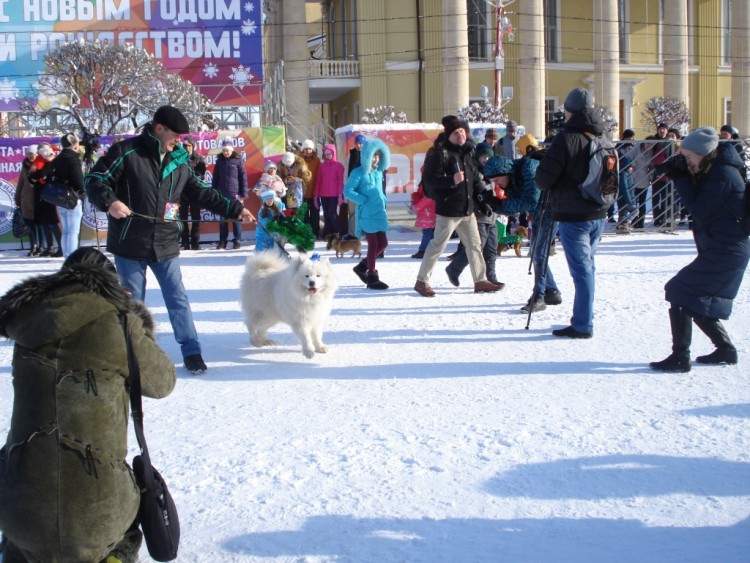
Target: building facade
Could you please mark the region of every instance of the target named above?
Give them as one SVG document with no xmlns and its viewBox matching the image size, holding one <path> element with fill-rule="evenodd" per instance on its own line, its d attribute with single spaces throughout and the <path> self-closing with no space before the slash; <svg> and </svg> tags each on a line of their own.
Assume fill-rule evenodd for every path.
<svg viewBox="0 0 750 563">
<path fill-rule="evenodd" d="M 480 99 L 483 85 L 488 87 L 492 101 L 495 90 L 510 117 L 543 138 L 546 124 L 572 87 L 590 89 L 597 104 L 612 114 L 621 129 L 631 128 L 640 139 L 654 131 L 642 118 L 643 104 L 652 97 L 672 97 L 685 102 L 691 113 L 691 127 L 730 123 L 744 135 L 750 135 L 750 3 L 745 0 L 510 0 L 495 8 L 484 0 L 325 0 L 321 2 L 283 0 L 274 2 L 280 24 L 266 29 L 266 64 L 275 68 L 282 60 L 287 118 L 301 134 L 319 120 L 336 127 L 359 122 L 366 108 L 388 105 L 406 113 L 410 122 L 439 122 L 441 117 Z M 497 20 L 501 20 L 502 48 L 498 49 Z"/>
</svg>

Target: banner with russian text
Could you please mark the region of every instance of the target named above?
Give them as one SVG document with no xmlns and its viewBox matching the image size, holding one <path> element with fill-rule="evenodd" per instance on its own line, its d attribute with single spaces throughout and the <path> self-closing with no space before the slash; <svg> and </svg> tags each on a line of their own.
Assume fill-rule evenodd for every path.
<svg viewBox="0 0 750 563">
<path fill-rule="evenodd" d="M 37 76 L 45 71 L 44 56 L 66 43 L 76 41 L 107 41 L 115 44 L 130 43 L 145 50 L 161 62 L 170 71 L 193 83 L 217 105 L 262 105 L 263 66 L 261 0 L 0 0 L 0 111 L 15 111 L 26 101 L 35 106 L 38 101 Z"/>
</svg>

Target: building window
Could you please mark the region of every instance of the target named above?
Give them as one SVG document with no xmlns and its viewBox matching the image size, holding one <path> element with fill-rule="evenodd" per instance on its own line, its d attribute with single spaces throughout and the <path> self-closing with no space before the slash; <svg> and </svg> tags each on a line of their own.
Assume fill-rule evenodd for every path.
<svg viewBox="0 0 750 563">
<path fill-rule="evenodd" d="M 544 0 L 545 43 L 546 54 L 546 62 L 561 62 L 561 55 L 560 50 L 561 40 L 559 0 Z"/>
<path fill-rule="evenodd" d="M 726 124 L 732 124 L 731 113 L 731 98 L 725 97 L 723 100 L 723 112 L 724 116 L 723 123 Z"/>
<path fill-rule="evenodd" d="M 618 23 L 619 41 L 620 63 L 626 64 L 630 62 L 630 0 L 618 0 Z"/>
<path fill-rule="evenodd" d="M 328 37 L 329 49 L 330 57 L 333 59 L 337 58 L 338 52 L 337 54 L 336 20 L 335 4 L 333 2 L 329 5 L 328 24 L 329 30 Z"/>
<path fill-rule="evenodd" d="M 354 112 L 353 119 L 354 117 L 353 122 L 356 123 L 361 123 L 360 103 L 356 101 L 353 105 L 353 114 Z"/>
<path fill-rule="evenodd" d="M 489 12 L 490 8 L 489 3 L 484 0 L 467 0 L 468 42 L 470 60 L 488 60 L 491 51 L 490 46 L 494 43 L 491 39 L 493 36 L 493 23 L 489 16 Z"/>
<path fill-rule="evenodd" d="M 549 124 L 556 119 L 555 114 L 556 110 L 561 107 L 559 101 L 558 97 L 545 97 L 545 111 L 544 115 L 545 125 L 545 137 L 549 136 Z"/>
<path fill-rule="evenodd" d="M 732 4 L 731 0 L 722 0 L 722 25 L 721 23 L 722 40 L 721 45 L 722 49 L 721 64 L 726 66 L 731 65 L 731 51 L 732 19 Z"/>
</svg>

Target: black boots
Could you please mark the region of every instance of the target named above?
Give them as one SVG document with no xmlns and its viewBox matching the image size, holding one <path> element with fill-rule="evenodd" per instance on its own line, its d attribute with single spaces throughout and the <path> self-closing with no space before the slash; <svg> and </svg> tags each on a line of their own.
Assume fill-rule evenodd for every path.
<svg viewBox="0 0 750 563">
<path fill-rule="evenodd" d="M 697 357 L 696 362 L 704 364 L 727 364 L 732 365 L 737 364 L 738 360 L 737 352 L 721 322 L 717 318 L 697 317 L 693 320 L 699 328 L 706 334 L 716 348 L 715 351 L 707 355 Z"/>
<path fill-rule="evenodd" d="M 358 276 L 363 283 L 367 284 L 367 267 L 366 260 L 362 259 L 353 269 L 354 273 Z"/>
<path fill-rule="evenodd" d="M 379 280 L 379 275 L 377 270 L 373 271 L 367 271 L 366 276 L 367 289 L 384 290 L 389 288 L 389 286 L 383 282 Z"/>
<path fill-rule="evenodd" d="M 41 249 L 35 244 L 33 244 L 27 256 L 31 257 L 36 256 L 37 256 L 41 253 Z"/>
<path fill-rule="evenodd" d="M 669 309 L 669 313 L 672 336 L 672 354 L 665 359 L 659 362 L 651 362 L 650 367 L 655 370 L 669 372 L 689 372 L 691 368 L 690 359 L 690 353 L 689 349 L 692 335 L 692 319 L 690 314 L 685 308 L 673 306 Z"/>
</svg>

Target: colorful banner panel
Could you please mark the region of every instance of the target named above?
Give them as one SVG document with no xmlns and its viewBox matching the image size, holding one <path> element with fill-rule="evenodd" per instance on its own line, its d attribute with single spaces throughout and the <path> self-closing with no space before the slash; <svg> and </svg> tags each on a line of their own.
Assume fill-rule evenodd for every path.
<svg viewBox="0 0 750 563">
<path fill-rule="evenodd" d="M 248 176 L 248 189 L 252 190 L 263 172 L 266 159 L 278 160 L 285 149 L 285 133 L 283 127 L 260 127 L 234 131 L 204 132 L 192 133 L 196 140 L 196 151 L 206 159 L 207 169 L 205 181 L 210 184 L 212 179 L 212 174 L 221 143 L 225 138 L 230 137 L 235 149 L 243 158 Z M 0 138 L 0 246 L 10 242 L 12 248 L 18 247 L 18 240 L 12 235 L 12 214 L 15 207 L 15 188 L 28 147 L 44 142 L 56 143 L 60 138 L 44 137 L 32 138 Z M 103 244 L 106 239 L 107 215 L 97 211 L 85 200 L 81 234 L 81 240 L 94 240 L 99 239 Z M 259 199 L 251 195 L 245 201 L 246 206 L 255 214 L 260 205 Z M 114 136 L 104 136 L 99 138 L 101 145 L 100 154 L 104 154 L 114 140 Z M 200 229 L 202 233 L 218 233 L 218 223 L 208 223 Z M 219 218 L 204 210 L 201 219 L 210 220 Z M 252 230 L 254 226 L 244 225 L 243 229 Z"/>
<path fill-rule="evenodd" d="M 263 66 L 261 0 L 0 0 L 0 111 L 16 111 L 25 99 L 35 104 L 38 99 L 37 76 L 45 70 L 44 57 L 50 52 L 71 41 L 105 41 L 117 44 L 130 43 L 142 48 L 161 61 L 165 68 L 198 86 L 202 92 L 218 105 L 260 105 L 262 101 Z"/>
</svg>

